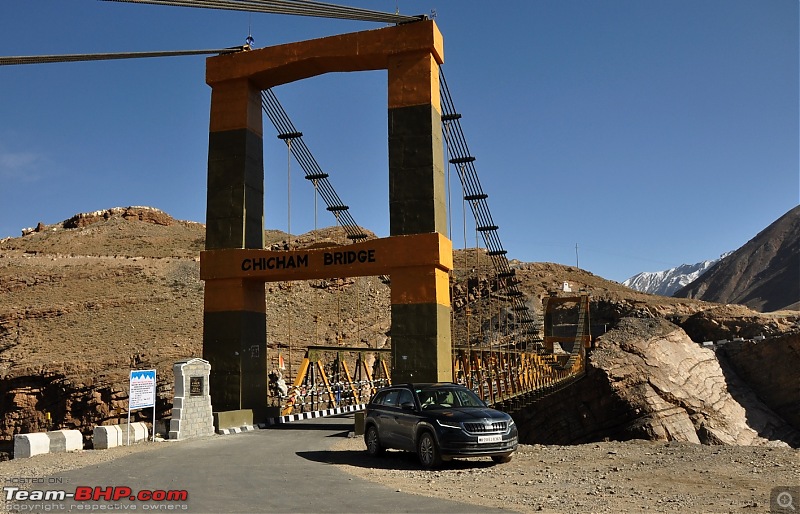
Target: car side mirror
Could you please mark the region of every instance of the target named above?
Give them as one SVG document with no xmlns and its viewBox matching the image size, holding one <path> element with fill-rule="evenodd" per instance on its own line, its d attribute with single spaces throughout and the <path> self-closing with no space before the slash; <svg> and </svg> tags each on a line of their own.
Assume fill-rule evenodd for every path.
<svg viewBox="0 0 800 514">
<path fill-rule="evenodd" d="M 400 406 L 402 410 L 406 411 L 407 410 L 411 410 L 411 411 L 415 410 L 415 406 L 414 402 L 402 402 Z"/>
</svg>

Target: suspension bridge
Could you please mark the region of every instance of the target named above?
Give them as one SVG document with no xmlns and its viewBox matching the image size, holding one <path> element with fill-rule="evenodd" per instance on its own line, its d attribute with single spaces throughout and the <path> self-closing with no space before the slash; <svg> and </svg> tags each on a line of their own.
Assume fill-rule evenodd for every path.
<svg viewBox="0 0 800 514">
<path fill-rule="evenodd" d="M 0 65 L 12 65 L 206 54 L 206 82 L 211 88 L 205 251 L 201 252 L 201 277 L 205 284 L 203 358 L 211 363 L 210 389 L 215 411 L 251 409 L 257 421 L 268 416 L 362 406 L 378 387 L 393 382 L 459 382 L 475 390 L 487 403 L 509 411 L 522 409 L 537 399 L 572 383 L 584 374 L 586 350 L 591 344 L 588 295 L 579 293 L 531 299 L 521 290 L 489 208 L 489 196 L 483 189 L 443 70 L 444 56 L 443 37 L 432 19 L 298 0 L 100 0 L 148 4 L 354 19 L 391 24 L 377 29 L 255 49 L 249 44 L 223 49 L 135 53 L 0 57 Z M 333 187 L 333 179 L 315 159 L 273 91 L 274 87 L 326 73 L 383 70 L 388 72 L 389 237 L 370 238 Z M 383 347 L 305 344 L 286 362 L 267 332 L 267 283 L 338 279 L 377 276 L 391 288 L 389 342 Z M 287 147 L 287 174 L 290 181 L 292 160 L 299 165 L 314 192 L 347 235 L 348 244 L 265 249 L 264 216 L 263 114 L 268 118 Z M 451 191 L 459 189 L 463 214 L 469 210 L 474 221 L 475 248 L 468 250 L 464 222 L 464 265 L 454 262 Z M 476 316 L 481 297 L 488 305 L 485 318 Z M 450 184 L 453 170 L 460 187 Z"/>
</svg>

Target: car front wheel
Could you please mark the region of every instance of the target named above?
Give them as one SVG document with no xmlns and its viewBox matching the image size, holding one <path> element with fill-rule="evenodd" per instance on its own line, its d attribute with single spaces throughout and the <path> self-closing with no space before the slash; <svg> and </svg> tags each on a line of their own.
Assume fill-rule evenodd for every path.
<svg viewBox="0 0 800 514">
<path fill-rule="evenodd" d="M 423 468 L 429 469 L 441 465 L 442 459 L 434 437 L 432 436 L 430 432 L 423 432 L 419 438 L 417 451 L 419 460 Z"/>
<path fill-rule="evenodd" d="M 377 428 L 373 425 L 367 429 L 365 436 L 365 442 L 367 449 L 369 455 L 375 457 L 379 456 L 383 454 L 385 450 L 381 444 L 380 441 Z"/>
</svg>

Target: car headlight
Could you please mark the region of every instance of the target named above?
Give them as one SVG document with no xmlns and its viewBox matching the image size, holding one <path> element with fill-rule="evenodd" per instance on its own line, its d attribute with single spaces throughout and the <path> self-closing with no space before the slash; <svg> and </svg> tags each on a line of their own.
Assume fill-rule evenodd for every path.
<svg viewBox="0 0 800 514">
<path fill-rule="evenodd" d="M 436 421 L 441 427 L 455 429 L 461 429 L 460 425 L 453 423 L 444 422 L 440 420 L 437 419 Z"/>
<path fill-rule="evenodd" d="M 510 427 L 514 425 L 515 425 L 515 423 L 513 419 L 514 418 L 510 418 L 508 425 Z"/>
</svg>

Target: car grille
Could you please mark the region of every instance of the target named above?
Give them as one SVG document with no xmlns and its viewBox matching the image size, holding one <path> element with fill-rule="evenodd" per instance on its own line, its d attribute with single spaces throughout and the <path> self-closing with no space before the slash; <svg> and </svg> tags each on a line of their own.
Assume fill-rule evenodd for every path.
<svg viewBox="0 0 800 514">
<path fill-rule="evenodd" d="M 467 422 L 463 423 L 464 428 L 467 432 L 480 434 L 485 433 L 505 432 L 507 429 L 507 422 L 503 421 L 493 422 L 487 424 L 475 422 Z"/>
</svg>

